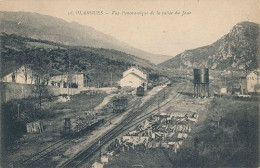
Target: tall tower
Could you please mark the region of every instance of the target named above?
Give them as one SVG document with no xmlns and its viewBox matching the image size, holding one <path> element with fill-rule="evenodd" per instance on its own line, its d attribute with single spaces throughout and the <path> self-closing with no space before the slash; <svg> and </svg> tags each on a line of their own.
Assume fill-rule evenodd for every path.
<svg viewBox="0 0 260 168">
<path fill-rule="evenodd" d="M 209 97 L 209 69 L 207 68 L 203 68 L 205 69 L 193 69 L 194 75 L 194 97 Z"/>
</svg>

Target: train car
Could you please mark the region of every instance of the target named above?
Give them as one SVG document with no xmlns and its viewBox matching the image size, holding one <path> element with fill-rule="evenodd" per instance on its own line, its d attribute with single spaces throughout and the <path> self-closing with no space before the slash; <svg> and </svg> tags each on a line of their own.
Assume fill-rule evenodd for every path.
<svg viewBox="0 0 260 168">
<path fill-rule="evenodd" d="M 137 86 L 136 95 L 139 96 L 144 96 L 144 87 L 140 86 L 138 88 Z"/>
<path fill-rule="evenodd" d="M 127 105 L 127 98 L 123 98 L 125 97 L 121 98 L 118 98 L 114 100 L 113 101 L 113 112 L 116 113 L 120 113 L 126 111 Z"/>
<path fill-rule="evenodd" d="M 61 136 L 64 137 L 75 137 L 80 136 L 87 132 L 92 130 L 96 127 L 103 123 L 104 122 L 104 118 L 93 118 L 90 120 L 86 118 L 89 116 L 85 116 L 83 115 L 76 118 L 77 119 L 65 118 L 65 121 L 63 129 L 61 132 Z"/>
<path fill-rule="evenodd" d="M 153 83 L 149 82 L 147 85 L 147 89 L 149 90 L 153 89 Z"/>
</svg>

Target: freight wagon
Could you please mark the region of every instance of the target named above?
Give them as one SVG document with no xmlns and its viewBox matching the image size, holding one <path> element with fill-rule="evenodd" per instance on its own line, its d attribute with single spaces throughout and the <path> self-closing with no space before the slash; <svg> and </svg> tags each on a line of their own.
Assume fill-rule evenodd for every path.
<svg viewBox="0 0 260 168">
<path fill-rule="evenodd" d="M 62 129 L 61 135 L 64 136 L 76 137 L 81 135 L 87 132 L 88 131 L 90 131 L 104 122 L 104 118 L 94 118 L 90 116 L 86 115 L 80 115 L 82 116 L 78 116 L 76 119 L 66 118 L 65 119 L 63 130 Z"/>
<path fill-rule="evenodd" d="M 127 98 L 123 97 L 119 98 L 118 98 L 114 100 L 113 101 L 113 112 L 118 113 L 120 113 L 126 111 L 127 105 Z"/>
<path fill-rule="evenodd" d="M 139 96 L 144 96 L 144 87 L 140 86 L 138 88 L 137 86 L 136 95 Z"/>
</svg>

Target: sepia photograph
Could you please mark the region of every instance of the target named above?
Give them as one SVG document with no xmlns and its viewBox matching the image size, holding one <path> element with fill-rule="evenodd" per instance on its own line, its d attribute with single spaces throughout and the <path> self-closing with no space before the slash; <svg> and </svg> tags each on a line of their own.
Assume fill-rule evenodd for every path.
<svg viewBox="0 0 260 168">
<path fill-rule="evenodd" d="M 0 168 L 187 168 L 226 168 L 260 168 L 259 154 L 260 146 L 259 132 L 260 62 L 259 43 L 260 25 L 260 0 L 88 0 L 0 0 Z"/>
</svg>

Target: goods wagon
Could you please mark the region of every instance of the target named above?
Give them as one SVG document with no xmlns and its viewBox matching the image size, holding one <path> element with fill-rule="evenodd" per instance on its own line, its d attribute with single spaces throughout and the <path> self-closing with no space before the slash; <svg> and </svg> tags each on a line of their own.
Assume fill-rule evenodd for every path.
<svg viewBox="0 0 260 168">
<path fill-rule="evenodd" d="M 119 98 L 118 98 L 114 100 L 113 101 L 113 112 L 118 113 L 120 113 L 126 111 L 127 105 L 127 99 L 123 97 Z"/>
<path fill-rule="evenodd" d="M 138 88 L 137 86 L 136 95 L 139 96 L 144 96 L 144 87 L 140 86 Z"/>
<path fill-rule="evenodd" d="M 82 115 L 72 119 L 70 118 L 65 118 L 64 126 L 62 131 L 61 134 L 63 136 L 72 136 L 72 137 L 81 135 L 87 132 L 92 130 L 97 126 L 104 122 L 104 118 L 97 117 L 88 113 Z"/>
</svg>

